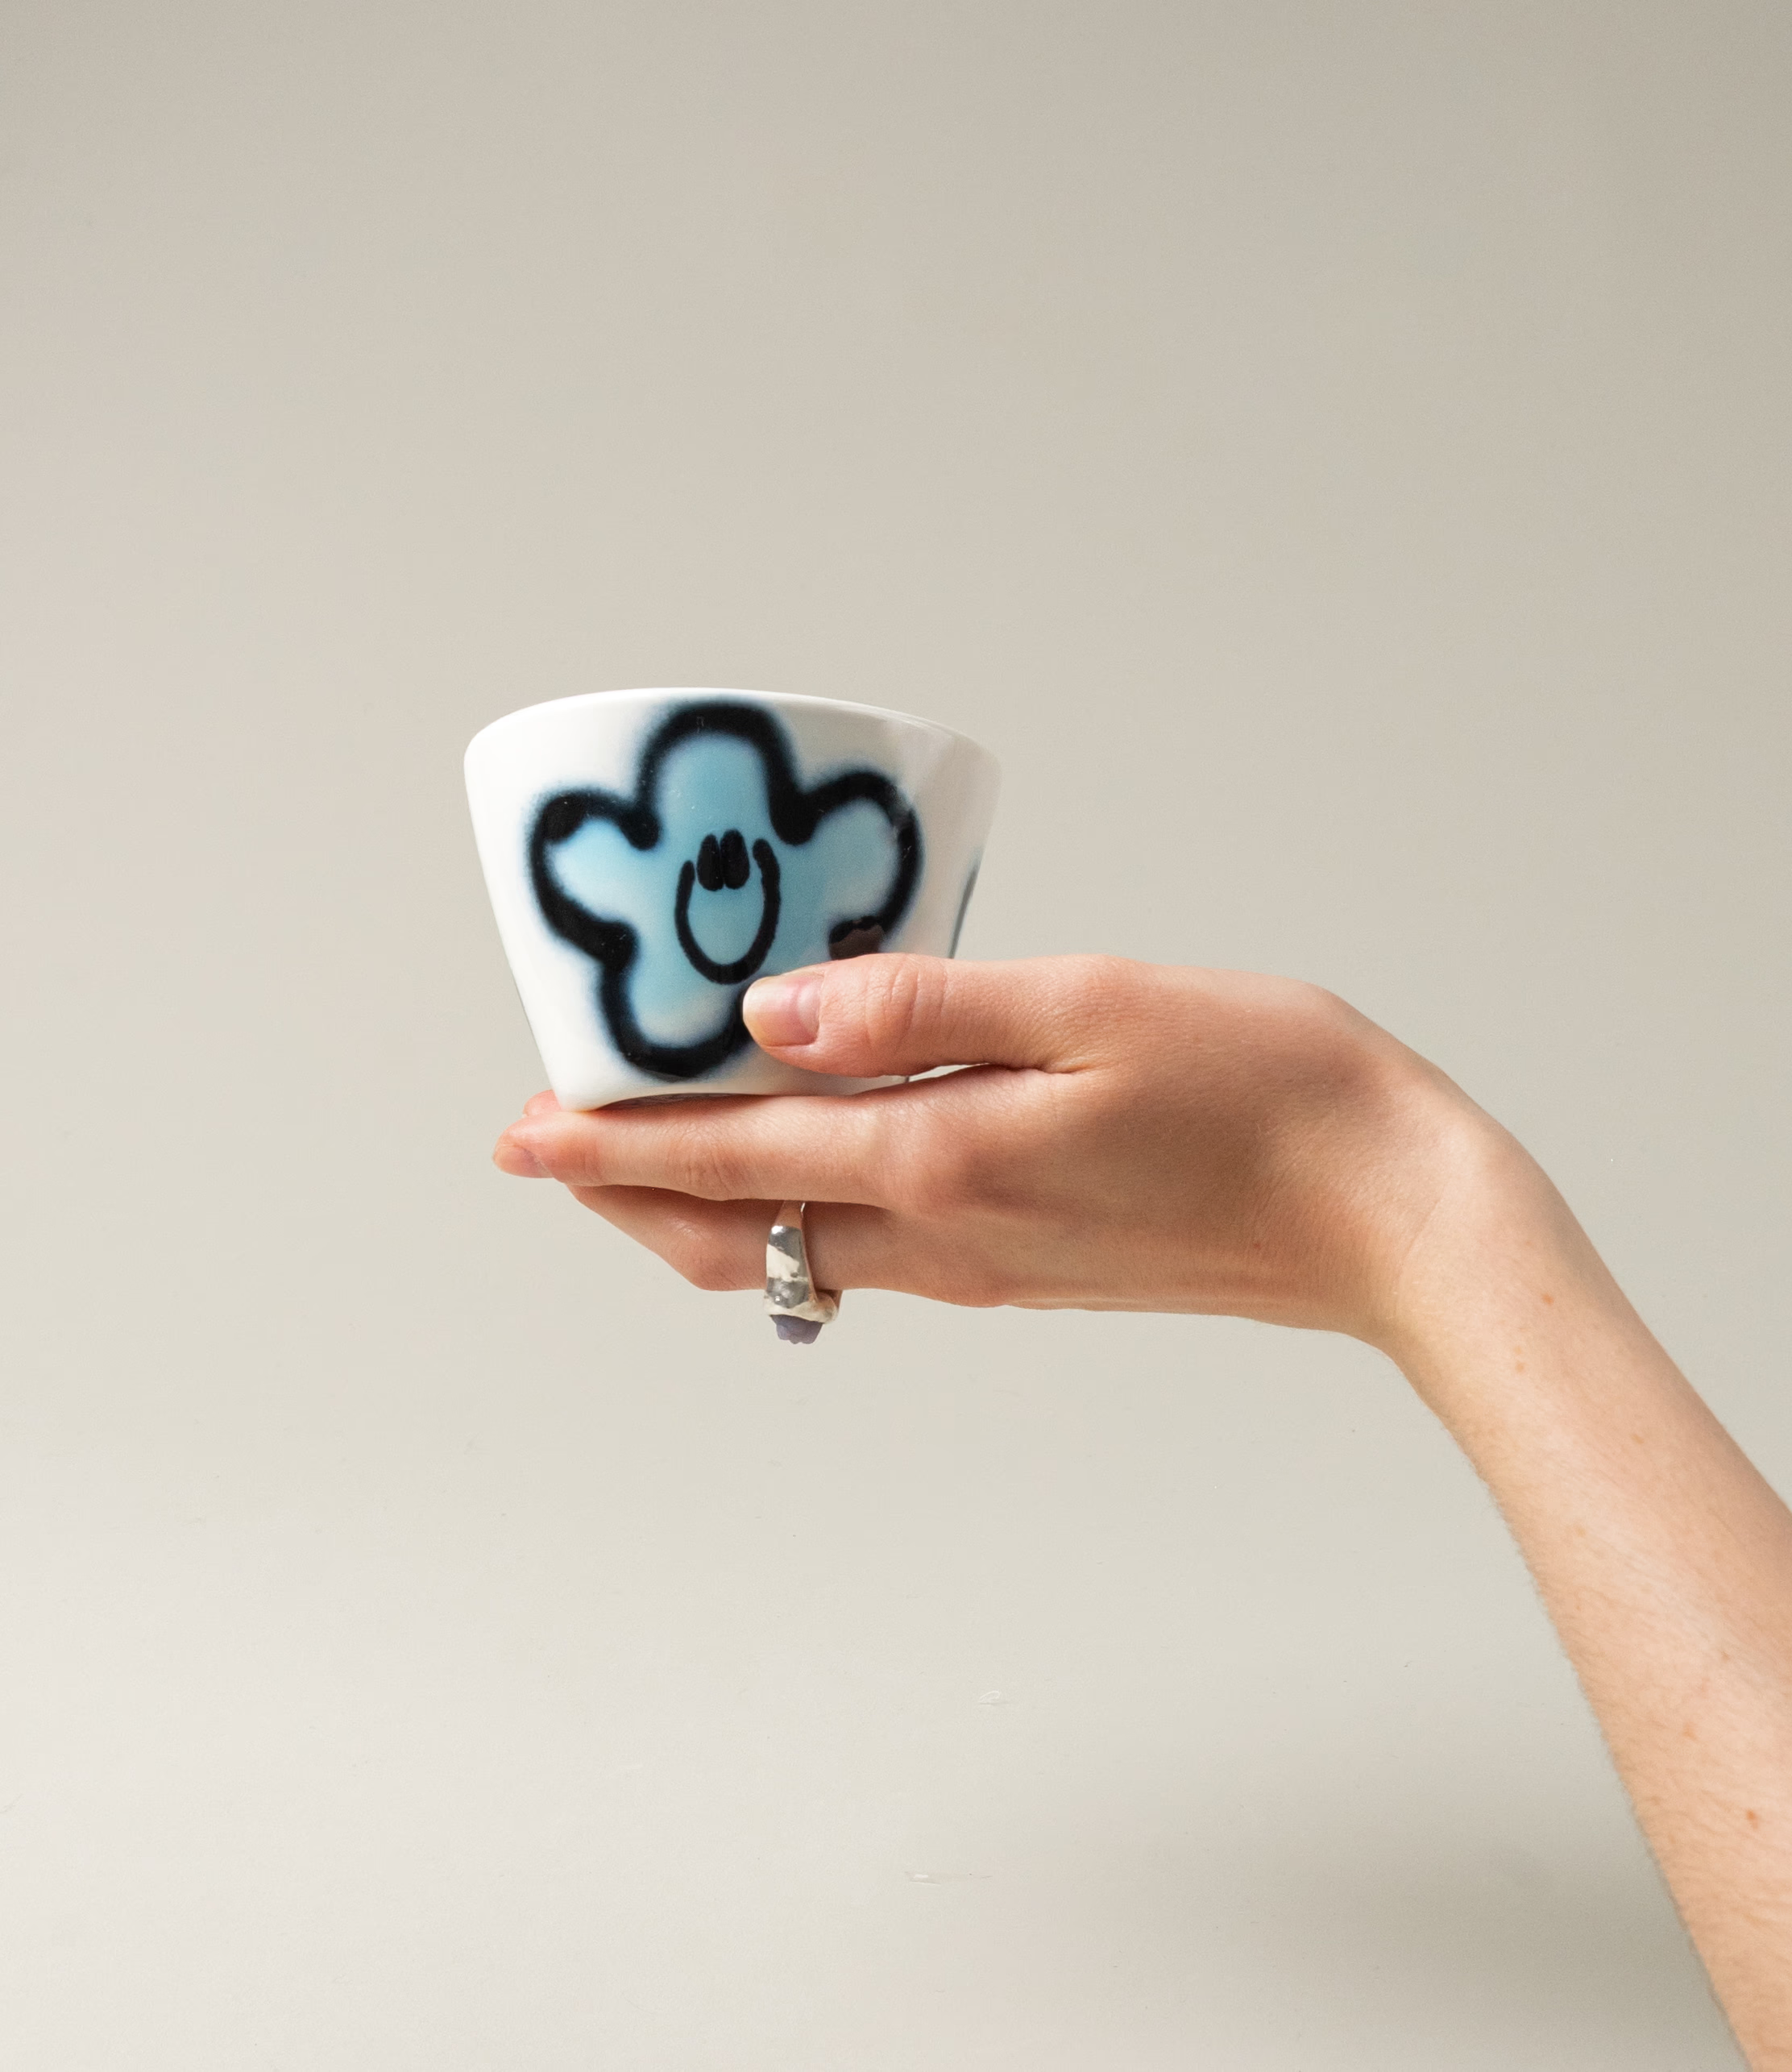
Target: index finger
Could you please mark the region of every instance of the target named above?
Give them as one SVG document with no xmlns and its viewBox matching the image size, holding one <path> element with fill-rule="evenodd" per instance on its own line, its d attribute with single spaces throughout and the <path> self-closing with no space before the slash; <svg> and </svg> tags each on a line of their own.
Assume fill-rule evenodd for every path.
<svg viewBox="0 0 1792 2072">
<path fill-rule="evenodd" d="M 894 1087 L 855 1094 L 701 1097 L 649 1106 L 584 1111 L 554 1110 L 527 1115 L 500 1138 L 498 1156 L 519 1150 L 543 1173 L 570 1185 L 648 1187 L 713 1200 L 809 1198 L 892 1206 L 915 1161 L 923 1116 L 908 1087 Z"/>
</svg>

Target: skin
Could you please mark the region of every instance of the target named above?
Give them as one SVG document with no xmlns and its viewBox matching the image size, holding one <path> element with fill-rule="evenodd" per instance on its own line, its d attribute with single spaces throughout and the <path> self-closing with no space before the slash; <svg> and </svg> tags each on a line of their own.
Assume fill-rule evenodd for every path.
<svg viewBox="0 0 1792 2072">
<path fill-rule="evenodd" d="M 749 1028 L 770 1053 L 819 1072 L 866 1078 L 968 1068 L 861 1095 L 724 1098 L 577 1114 L 539 1094 L 497 1146 L 503 1170 L 562 1181 L 583 1202 L 707 1289 L 761 1286 L 766 1228 L 780 1201 L 807 1200 L 810 1260 L 822 1285 L 893 1289 L 958 1304 L 1220 1313 L 1350 1334 L 1385 1352 L 1461 1444 L 1495 1497 L 1536 1579 L 1719 1997 L 1756 2072 L 1792 2072 L 1792 1517 L 1642 1325 L 1547 1177 L 1513 1139 L 1437 1070 L 1329 993 L 1292 981 L 1077 957 L 991 965 L 877 955 L 760 982 L 746 996 Z"/>
</svg>

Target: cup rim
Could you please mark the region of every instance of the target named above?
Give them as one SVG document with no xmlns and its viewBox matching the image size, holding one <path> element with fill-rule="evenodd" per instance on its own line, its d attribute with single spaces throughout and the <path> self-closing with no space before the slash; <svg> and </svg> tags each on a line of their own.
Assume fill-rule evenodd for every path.
<svg viewBox="0 0 1792 2072">
<path fill-rule="evenodd" d="M 501 716 L 479 729 L 467 745 L 467 758 L 491 736 L 548 711 L 622 702 L 636 704 L 673 700 L 722 698 L 736 699 L 773 707 L 818 708 L 846 712 L 913 727 L 943 737 L 988 757 L 993 753 L 970 737 L 940 723 L 913 714 L 855 701 L 801 694 L 709 687 L 634 687 L 588 691 L 539 701 Z"/>
</svg>

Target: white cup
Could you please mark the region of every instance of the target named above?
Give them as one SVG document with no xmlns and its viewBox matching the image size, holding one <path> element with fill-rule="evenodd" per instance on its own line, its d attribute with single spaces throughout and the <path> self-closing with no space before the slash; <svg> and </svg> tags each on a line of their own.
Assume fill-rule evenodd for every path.
<svg viewBox="0 0 1792 2072">
<path fill-rule="evenodd" d="M 776 1062 L 753 1045 L 741 1020 L 741 999 L 753 978 L 836 958 L 892 949 L 952 955 L 981 862 L 1000 780 L 994 758 L 968 738 L 916 717 L 823 699 L 696 689 L 599 691 L 526 708 L 485 727 L 467 748 L 465 772 L 479 851 L 504 947 L 553 1089 L 564 1107 L 586 1109 L 653 1094 L 851 1090 L 873 1082 L 828 1078 Z"/>
</svg>

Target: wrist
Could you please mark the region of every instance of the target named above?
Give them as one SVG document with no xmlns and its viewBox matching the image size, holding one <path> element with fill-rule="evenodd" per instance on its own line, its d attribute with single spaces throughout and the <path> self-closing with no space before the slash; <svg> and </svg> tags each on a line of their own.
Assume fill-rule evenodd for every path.
<svg viewBox="0 0 1792 2072">
<path fill-rule="evenodd" d="M 1530 1155 L 1493 1119 L 1458 1096 L 1458 1106 L 1438 1125 L 1430 1208 L 1414 1227 L 1388 1276 L 1371 1341 L 1388 1355 L 1447 1422 L 1454 1423 L 1450 1398 L 1467 1387 L 1480 1393 L 1524 1386 L 1549 1347 L 1589 1327 L 1606 1333 L 1617 1323 L 1641 1331 L 1639 1321 L 1558 1191 Z"/>
</svg>

